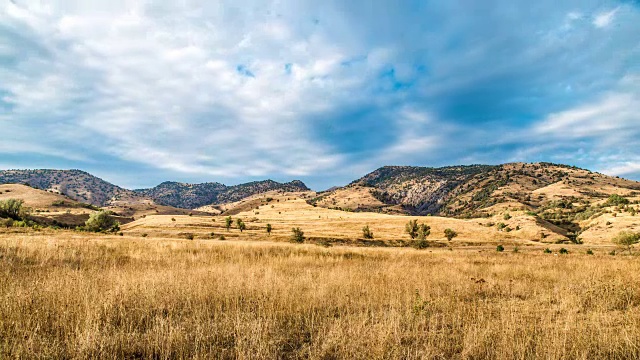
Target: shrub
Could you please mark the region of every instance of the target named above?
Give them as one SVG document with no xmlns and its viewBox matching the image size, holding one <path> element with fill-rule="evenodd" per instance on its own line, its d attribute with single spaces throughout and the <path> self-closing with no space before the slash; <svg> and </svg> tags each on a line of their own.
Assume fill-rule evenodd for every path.
<svg viewBox="0 0 640 360">
<path fill-rule="evenodd" d="M 454 238 L 458 236 L 457 232 L 449 228 L 448 228 L 444 230 L 444 234 L 448 241 L 450 241 Z"/>
<path fill-rule="evenodd" d="M 502 252 L 504 251 L 504 247 L 502 245 L 498 245 L 496 248 L 497 253 L 498 252 Z"/>
<path fill-rule="evenodd" d="M 415 239 L 417 237 L 418 229 L 418 225 L 417 220 L 413 219 L 415 220 L 411 220 L 406 224 L 405 229 L 405 231 L 408 233 L 411 238 L 411 239 Z"/>
<path fill-rule="evenodd" d="M 498 230 L 501 230 L 505 228 L 506 226 L 506 224 L 502 222 L 498 223 L 497 226 Z"/>
<path fill-rule="evenodd" d="M 237 219 L 236 221 L 238 229 L 242 232 L 246 229 L 246 225 L 245 224 L 241 219 Z"/>
<path fill-rule="evenodd" d="M 224 235 L 220 235 L 219 240 L 223 240 L 221 241 L 225 240 L 225 236 Z"/>
<path fill-rule="evenodd" d="M 560 254 L 569 254 L 569 251 L 565 248 L 561 248 L 559 251 Z"/>
<path fill-rule="evenodd" d="M 370 229 L 368 225 L 366 227 L 365 225 L 362 229 L 364 239 L 373 239 L 374 237 L 373 233 Z"/>
<path fill-rule="evenodd" d="M 0 201 L 0 217 L 9 218 L 17 221 L 22 220 L 28 216 L 28 209 L 23 206 L 24 203 L 23 200 L 11 199 Z"/>
<path fill-rule="evenodd" d="M 507 214 L 504 214 L 503 218 L 505 219 L 503 220 L 510 220 L 511 218 L 510 214 L 509 213 L 505 213 Z"/>
<path fill-rule="evenodd" d="M 14 220 L 12 219 L 0 219 L 0 227 L 4 227 L 9 228 L 13 226 L 14 222 Z"/>
<path fill-rule="evenodd" d="M 297 243 L 302 243 L 305 241 L 304 232 L 298 227 L 296 228 L 292 228 L 292 234 L 291 241 Z"/>
<path fill-rule="evenodd" d="M 96 232 L 105 231 L 119 231 L 119 223 L 113 218 L 109 212 L 105 211 L 99 211 L 91 214 L 89 219 L 85 223 L 85 227 L 86 231 Z"/>
<path fill-rule="evenodd" d="M 229 231 L 231 227 L 233 221 L 231 217 L 232 216 L 229 216 L 225 218 L 225 227 L 227 231 Z"/>
<path fill-rule="evenodd" d="M 185 238 L 189 240 L 193 240 L 195 236 L 193 235 L 195 234 L 187 233 L 189 234 L 185 234 Z"/>
<path fill-rule="evenodd" d="M 424 249 L 429 247 L 429 245 L 427 241 L 423 239 L 420 239 L 412 242 L 412 247 L 419 250 Z"/>
<path fill-rule="evenodd" d="M 418 231 L 417 236 L 418 240 L 426 240 L 426 239 L 430 234 L 430 226 L 429 226 L 425 224 L 422 224 L 418 226 Z"/>
<path fill-rule="evenodd" d="M 586 252 L 587 255 L 594 255 L 594 252 L 590 249 L 589 248 Z"/>
<path fill-rule="evenodd" d="M 630 254 L 632 251 L 632 246 L 640 242 L 640 233 L 635 233 L 627 231 L 624 231 L 619 233 L 616 237 L 614 237 L 612 241 L 619 246 L 626 247 Z"/>
<path fill-rule="evenodd" d="M 173 222 L 177 221 L 176 220 L 176 219 L 172 217 L 171 220 Z"/>
<path fill-rule="evenodd" d="M 544 249 L 544 253 L 547 254 L 551 254 L 552 252 L 549 248 L 545 248 L 547 249 Z"/>
<path fill-rule="evenodd" d="M 519 251 L 519 247 L 517 246 L 515 246 L 513 250 L 514 253 L 518 253 Z"/>
<path fill-rule="evenodd" d="M 268 233 L 269 237 L 272 231 L 272 225 L 268 223 L 266 226 L 266 232 Z"/>
<path fill-rule="evenodd" d="M 614 206 L 625 205 L 629 204 L 629 200 L 619 195 L 615 194 L 614 194 L 609 197 L 605 203 L 605 206 Z"/>
<path fill-rule="evenodd" d="M 144 238 L 145 238 L 149 235 L 146 233 L 144 233 L 140 235 Z"/>
</svg>

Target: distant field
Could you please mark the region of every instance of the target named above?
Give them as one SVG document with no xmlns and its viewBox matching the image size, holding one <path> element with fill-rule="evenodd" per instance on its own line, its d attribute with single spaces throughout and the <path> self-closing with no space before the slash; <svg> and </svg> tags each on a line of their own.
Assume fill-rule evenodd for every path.
<svg viewBox="0 0 640 360">
<path fill-rule="evenodd" d="M 67 231 L 32 231 L 11 229 L 0 233 L 0 358 L 154 358 L 241 358 L 264 359 L 287 358 L 334 359 L 475 359 L 488 358 L 511 359 L 567 359 L 640 358 L 640 263 L 637 256 L 610 255 L 600 248 L 595 255 L 585 255 L 585 247 L 573 246 L 568 255 L 545 254 L 537 248 L 497 253 L 493 245 L 473 250 L 434 248 L 420 251 L 409 248 L 380 248 L 328 247 L 270 242 L 265 234 L 257 241 L 188 240 L 96 235 Z"/>
</svg>

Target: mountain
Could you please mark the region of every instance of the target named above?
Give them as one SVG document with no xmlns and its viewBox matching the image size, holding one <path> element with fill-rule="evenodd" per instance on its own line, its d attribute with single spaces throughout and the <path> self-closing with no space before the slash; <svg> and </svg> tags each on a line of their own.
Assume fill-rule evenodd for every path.
<svg viewBox="0 0 640 360">
<path fill-rule="evenodd" d="M 252 182 L 233 186 L 227 186 L 216 182 L 210 183 L 190 184 L 175 182 L 164 182 L 154 188 L 134 190 L 136 193 L 154 200 L 158 204 L 173 206 L 178 208 L 193 209 L 212 204 L 220 204 L 238 201 L 253 195 L 269 191 L 285 191 L 289 192 L 306 191 L 310 190 L 303 182 L 296 180 L 286 183 L 280 183 L 270 180 Z"/>
<path fill-rule="evenodd" d="M 63 170 L 39 169 L 37 170 L 8 170 L 0 171 L 0 184 L 27 184 L 34 188 L 65 195 L 74 200 L 97 206 L 108 206 L 120 202 L 125 202 L 129 203 L 143 200 L 139 195 L 132 191 L 119 187 L 81 170 Z"/>
<path fill-rule="evenodd" d="M 466 218 L 487 216 L 493 211 L 501 207 L 515 207 L 543 213 L 558 204 L 585 209 L 614 194 L 634 196 L 640 189 L 639 182 L 612 177 L 571 166 L 547 163 L 512 163 L 494 166 L 484 165 L 460 166 L 436 168 L 397 166 L 388 166 L 375 170 L 345 187 L 322 193 L 309 201 L 312 205 L 354 211 L 371 211 L 420 215 L 434 215 Z"/>
</svg>

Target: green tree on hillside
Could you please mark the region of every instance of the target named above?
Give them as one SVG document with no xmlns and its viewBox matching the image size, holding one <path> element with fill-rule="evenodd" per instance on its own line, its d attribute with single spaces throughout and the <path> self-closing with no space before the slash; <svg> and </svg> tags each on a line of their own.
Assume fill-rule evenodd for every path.
<svg viewBox="0 0 640 360">
<path fill-rule="evenodd" d="M 454 238 L 458 236 L 457 232 L 449 228 L 448 228 L 444 230 L 445 237 L 446 237 L 448 241 L 450 241 Z"/>
<path fill-rule="evenodd" d="M 417 237 L 418 229 L 418 225 L 417 220 L 413 219 L 415 220 L 411 220 L 406 224 L 405 229 L 405 231 L 408 233 L 411 238 L 411 239 L 415 239 Z"/>
<path fill-rule="evenodd" d="M 236 222 L 238 230 L 239 228 L 240 232 L 242 232 L 246 229 L 246 225 L 245 224 L 242 220 L 238 218 Z"/>
<path fill-rule="evenodd" d="M 636 233 L 625 231 L 619 233 L 616 237 L 613 238 L 613 242 L 616 244 L 627 248 L 630 254 L 632 253 L 632 246 L 640 242 L 640 233 Z"/>
<path fill-rule="evenodd" d="M 225 218 L 225 227 L 227 231 L 229 231 L 231 227 L 233 221 L 231 217 L 232 216 L 229 216 Z"/>
<path fill-rule="evenodd" d="M 303 243 L 305 239 L 304 234 L 304 232 L 298 227 L 296 228 L 292 228 L 292 234 L 291 241 L 297 243 Z"/>
<path fill-rule="evenodd" d="M 0 217 L 9 218 L 16 221 L 22 220 L 28 216 L 28 209 L 23 206 L 24 202 L 23 200 L 12 199 L 8 199 L 0 202 Z"/>
<path fill-rule="evenodd" d="M 266 231 L 270 237 L 270 235 L 272 230 L 272 228 L 271 224 L 267 224 L 266 227 Z"/>
<path fill-rule="evenodd" d="M 95 232 L 106 231 L 119 231 L 119 222 L 112 217 L 110 212 L 104 211 L 100 211 L 94 213 L 90 215 L 89 219 L 85 223 L 85 230 Z"/>
</svg>

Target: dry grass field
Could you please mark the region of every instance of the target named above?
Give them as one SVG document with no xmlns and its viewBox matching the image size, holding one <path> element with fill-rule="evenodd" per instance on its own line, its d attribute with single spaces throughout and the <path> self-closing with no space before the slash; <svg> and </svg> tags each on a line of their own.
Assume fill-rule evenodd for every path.
<svg viewBox="0 0 640 360">
<path fill-rule="evenodd" d="M 134 236 L 95 235 L 68 231 L 10 229 L 0 232 L 0 358 L 111 359 L 141 358 L 156 359 L 195 358 L 274 359 L 278 358 L 345 359 L 640 359 L 640 262 L 636 256 L 610 255 L 599 249 L 595 255 L 585 255 L 583 246 L 570 247 L 570 255 L 545 254 L 535 248 L 497 253 L 494 247 L 470 250 L 463 248 L 430 248 L 422 251 L 409 248 L 329 247 L 268 241 L 265 235 L 258 241 L 184 240 Z"/>
</svg>

